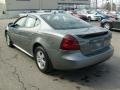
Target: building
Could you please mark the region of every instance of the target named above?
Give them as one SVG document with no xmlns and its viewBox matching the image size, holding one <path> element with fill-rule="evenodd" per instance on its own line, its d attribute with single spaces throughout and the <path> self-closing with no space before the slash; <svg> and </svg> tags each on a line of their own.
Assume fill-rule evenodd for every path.
<svg viewBox="0 0 120 90">
<path fill-rule="evenodd" d="M 88 5 L 89 7 L 90 3 L 90 0 L 0 0 L 0 4 L 2 2 L 4 2 L 4 6 L 3 4 L 4 10 L 3 8 L 1 13 L 3 14 L 7 14 L 5 15 L 11 17 L 16 15 L 21 12 L 25 11 L 29 10 L 27 11 L 33 10 L 48 9 L 59 9 L 72 8 L 76 8 L 77 6 L 84 5 Z"/>
<path fill-rule="evenodd" d="M 3 19 L 4 17 L 5 12 L 3 11 L 6 11 L 5 2 L 4 0 L 0 0 L 0 15 Z"/>
<path fill-rule="evenodd" d="M 90 0 L 6 0 L 6 4 L 7 10 L 11 11 L 12 9 L 12 11 L 15 10 L 27 10 L 31 9 L 33 10 L 37 9 L 35 10 L 40 9 L 57 9 L 61 6 L 67 6 L 82 5 L 90 5 Z"/>
<path fill-rule="evenodd" d="M 57 7 L 62 9 L 71 8 L 76 8 L 80 6 L 85 6 L 83 5 L 87 6 L 90 6 L 90 0 L 58 0 L 57 5 Z"/>
</svg>

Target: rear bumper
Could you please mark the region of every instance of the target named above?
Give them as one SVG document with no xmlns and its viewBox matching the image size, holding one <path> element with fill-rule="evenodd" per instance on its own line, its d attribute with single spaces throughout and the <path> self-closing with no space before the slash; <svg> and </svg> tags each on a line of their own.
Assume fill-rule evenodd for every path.
<svg viewBox="0 0 120 90">
<path fill-rule="evenodd" d="M 62 55 L 61 56 L 56 54 L 56 58 L 55 56 L 52 60 L 53 66 L 55 69 L 67 70 L 74 69 L 78 69 L 86 67 L 92 65 L 105 61 L 109 59 L 113 54 L 114 50 L 112 46 L 110 46 L 110 49 L 104 52 L 93 56 L 88 56 L 90 57 L 85 56 L 79 52 L 77 53 L 68 54 Z"/>
</svg>

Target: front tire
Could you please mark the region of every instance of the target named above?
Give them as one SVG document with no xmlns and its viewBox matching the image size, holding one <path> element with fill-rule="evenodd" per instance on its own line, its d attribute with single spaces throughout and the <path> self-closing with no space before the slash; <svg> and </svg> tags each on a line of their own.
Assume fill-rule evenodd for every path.
<svg viewBox="0 0 120 90">
<path fill-rule="evenodd" d="M 44 49 L 43 47 L 39 46 L 35 49 L 34 56 L 34 57 L 36 61 L 36 63 L 40 71 L 44 73 L 50 73 L 51 72 L 53 68 L 52 69 L 52 65 L 47 53 Z"/>
<path fill-rule="evenodd" d="M 99 22 L 102 21 L 102 17 L 99 17 L 98 20 Z"/>
<path fill-rule="evenodd" d="M 102 26 L 105 28 L 109 30 L 111 30 L 111 26 L 110 23 L 106 23 Z"/>
<path fill-rule="evenodd" d="M 7 32 L 6 34 L 6 40 L 7 44 L 9 47 L 13 47 L 13 44 L 11 40 L 9 35 L 8 34 Z"/>
</svg>

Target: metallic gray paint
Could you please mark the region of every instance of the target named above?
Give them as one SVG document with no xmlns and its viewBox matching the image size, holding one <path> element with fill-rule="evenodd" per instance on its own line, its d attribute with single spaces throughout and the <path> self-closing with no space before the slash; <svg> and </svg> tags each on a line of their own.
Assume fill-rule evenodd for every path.
<svg viewBox="0 0 120 90">
<path fill-rule="evenodd" d="M 91 41 L 89 40 L 96 39 L 104 39 L 105 37 L 109 37 L 110 40 L 111 38 L 111 32 L 105 29 L 98 27 L 94 27 L 84 28 L 73 30 L 55 30 L 51 27 L 41 18 L 39 14 L 32 14 L 28 16 L 33 16 L 41 20 L 41 25 L 38 26 L 33 28 L 19 28 L 7 27 L 7 32 L 8 32 L 10 37 L 14 44 L 15 44 L 21 48 L 32 56 L 34 56 L 33 49 L 34 45 L 37 43 L 41 45 L 46 51 L 47 52 L 50 59 L 52 63 L 54 68 L 59 69 L 73 69 L 82 68 L 91 65 L 101 62 L 105 61 L 106 60 L 112 56 L 114 50 L 111 45 L 110 45 L 106 47 L 110 48 L 102 52 L 96 51 L 97 53 L 93 55 L 89 56 L 86 56 L 83 52 L 83 51 L 79 50 L 72 51 L 62 50 L 59 48 L 62 40 L 64 36 L 68 34 L 72 35 L 79 41 L 81 49 L 82 47 L 82 46 L 86 45 Z M 103 36 L 91 38 L 89 39 L 83 39 L 76 36 L 78 35 L 84 35 L 101 32 L 106 32 L 104 31 L 108 31 L 108 34 Z M 88 50 L 85 50 L 84 49 L 84 52 L 88 52 Z M 87 45 L 86 48 L 87 49 Z"/>
</svg>

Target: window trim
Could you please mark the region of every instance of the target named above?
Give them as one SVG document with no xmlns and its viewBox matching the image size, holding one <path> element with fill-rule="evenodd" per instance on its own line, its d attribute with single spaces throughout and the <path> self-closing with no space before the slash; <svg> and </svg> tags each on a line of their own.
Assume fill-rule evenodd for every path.
<svg viewBox="0 0 120 90">
<path fill-rule="evenodd" d="M 35 26 L 35 23 L 33 27 L 25 27 L 25 28 L 35 28 L 35 27 L 38 27 L 38 26 L 41 25 L 41 20 L 38 18 L 34 16 L 31 15 L 27 16 L 27 19 L 28 17 L 36 19 L 36 21 L 39 20 L 40 23 L 39 25 Z M 26 22 L 25 23 L 26 24 Z M 27 20 L 26 21 L 27 21 Z M 36 22 L 35 22 L 36 23 Z"/>
<path fill-rule="evenodd" d="M 25 18 L 26 18 L 25 22 L 24 22 L 23 26 L 18 26 L 22 28 L 26 25 L 25 24 L 27 19 L 27 16 L 24 16 L 19 18 L 13 23 L 16 24 L 20 19 Z"/>
<path fill-rule="evenodd" d="M 35 21 L 36 23 L 37 18 L 32 16 L 27 16 L 26 23 L 25 21 L 24 28 L 34 28 L 35 27 L 35 23 L 34 26 L 32 27 L 27 27 L 25 26 L 28 18 L 32 18 L 36 20 Z"/>
<path fill-rule="evenodd" d="M 25 22 L 24 22 L 23 26 L 18 26 L 21 28 L 33 28 L 37 27 L 41 25 L 41 20 L 40 19 L 36 17 L 31 15 L 26 15 L 28 16 L 24 16 L 17 19 L 14 23 L 15 25 L 20 19 L 25 18 L 26 18 Z M 32 27 L 25 27 L 25 25 L 27 21 L 28 18 L 32 18 L 36 20 L 34 26 Z M 37 20 L 39 20 L 40 24 L 39 22 L 39 25 L 35 26 Z"/>
</svg>

